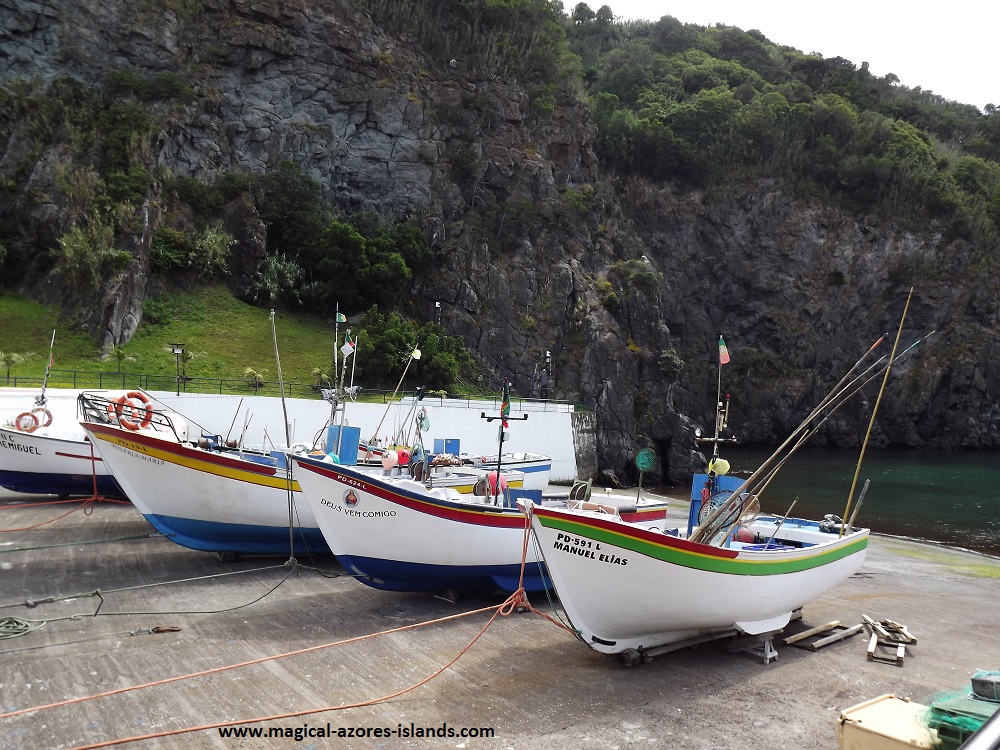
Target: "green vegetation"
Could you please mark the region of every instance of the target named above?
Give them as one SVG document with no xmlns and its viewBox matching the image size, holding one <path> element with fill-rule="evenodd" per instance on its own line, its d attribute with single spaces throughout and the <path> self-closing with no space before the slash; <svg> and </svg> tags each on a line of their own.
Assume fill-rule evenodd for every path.
<svg viewBox="0 0 1000 750">
<path fill-rule="evenodd" d="M 773 43 L 756 30 L 684 24 L 668 15 L 656 21 L 616 23 L 612 6 L 564 5 L 550 0 L 369 0 L 364 8 L 389 34 L 406 34 L 426 54 L 429 67 L 484 86 L 462 87 L 455 102 L 424 101 L 424 89 L 401 83 L 429 121 L 488 133 L 504 112 L 492 84 L 528 94 L 525 153 L 542 159 L 531 133 L 566 118 L 564 105 L 582 97 L 590 104 L 597 130 L 594 147 L 607 173 L 698 189 L 709 203 L 763 179 L 803 199 L 878 214 L 917 230 L 944 228 L 943 241 L 967 239 L 987 264 L 1000 256 L 1000 111 L 957 104 L 840 58 L 826 59 Z M 273 369 L 267 310 L 274 307 L 289 331 L 288 379 L 320 385 L 334 377 L 329 319 L 337 312 L 364 317 L 352 333 L 359 336 L 358 378 L 368 387 L 392 387 L 417 346 L 424 354 L 411 368 L 412 376 L 434 389 L 449 389 L 469 375 L 470 361 L 463 347 L 436 326 L 415 324 L 402 316 L 413 281 L 442 261 L 426 240 L 424 216 L 395 217 L 343 211 L 327 203 L 307 164 L 279 163 L 263 174 L 235 171 L 177 177 L 158 165 L 154 138 L 179 110 L 196 103 L 197 70 L 147 72 L 130 68 L 109 73 L 98 88 L 72 80 L 7 81 L 0 89 L 0 137 L 19 144 L 8 152 L 0 203 L 35 206 L 56 203 L 70 220 L 51 248 L 35 248 L 30 264 L 0 230 L 0 284 L 60 283 L 75 295 L 66 305 L 91 310 L 111 283 L 140 261 L 141 205 L 154 206 L 150 271 L 158 288 L 191 290 L 145 301 L 143 324 L 133 339 L 110 357 L 119 370 L 171 375 L 178 363 L 166 349 L 171 341 L 185 341 L 184 371 L 188 376 L 229 378 L 261 385 Z M 476 144 L 455 137 L 443 160 L 473 207 L 459 216 L 461 242 L 485 245 L 496 257 L 520 247 L 525 238 L 544 229 L 561 232 L 605 231 L 598 223 L 610 181 L 597 185 L 560 185 L 556 197 L 543 202 L 490 185 Z M 632 293 L 655 294 L 663 280 L 649 264 L 619 259 L 597 283 L 603 306 L 612 316 L 628 310 Z M 59 322 L 50 310 L 25 312 L 23 299 L 2 297 L 3 323 L 3 352 L 38 351 Z M 56 362 L 67 369 L 94 367 L 93 344 L 83 333 L 60 330 Z M 371 57 L 380 86 L 427 78 L 427 71 L 402 70 L 403 57 L 384 50 Z M 43 154 L 59 154 L 53 185 L 40 181 L 23 190 Z M 663 373 L 674 376 L 685 365 L 680 353 L 665 349 L 657 359 Z M 216 284 L 237 269 L 241 301 Z M 196 2 L 170 4 L 185 19 L 204 11 Z M 13 374 L 38 372 L 40 363 L 10 361 Z M 910 267 L 889 271 L 897 279 L 936 271 Z M 833 288 L 845 284 L 843 273 L 832 270 L 824 281 Z M 534 312 L 520 321 L 527 330 L 540 324 Z M 566 339 L 583 349 L 579 326 Z"/>
<path fill-rule="evenodd" d="M 369 0 L 365 8 L 377 23 L 394 32 L 413 35 L 424 52 L 439 63 L 472 75 L 481 80 L 493 78 L 520 82 L 526 89 L 534 111 L 544 117 L 552 112 L 556 95 L 579 91 L 579 61 L 567 48 L 563 16 L 555 4 L 543 0 L 433 0 L 415 3 L 398 0 Z"/>
<path fill-rule="evenodd" d="M 5 324 L 0 339 L 0 352 L 18 352 L 6 358 L 0 353 L 0 368 L 9 364 L 11 378 L 42 378 L 47 361 L 47 348 L 55 329 L 54 370 L 174 377 L 179 364 L 185 377 L 200 379 L 244 381 L 251 386 L 277 383 L 277 373 L 269 312 L 235 299 L 225 286 L 206 285 L 189 292 L 176 291 L 147 303 L 143 323 L 127 345 L 113 348 L 104 358 L 94 352 L 94 342 L 85 334 L 64 329 L 56 311 L 12 294 L 0 294 L 0 318 Z M 454 390 L 458 378 L 472 379 L 473 364 L 460 339 L 449 337 L 433 322 L 418 328 L 394 313 L 386 316 L 373 307 L 351 333 L 359 339 L 354 381 L 368 389 L 393 389 L 399 380 L 412 350 L 419 347 L 422 357 L 407 370 L 406 388 L 422 385 L 435 389 Z M 327 319 L 290 312 L 276 313 L 275 326 L 284 383 L 318 384 L 331 379 L 335 344 L 332 324 Z M 179 363 L 172 351 L 173 343 L 183 343 L 184 357 Z M 350 326 L 340 323 L 342 340 Z"/>
<path fill-rule="evenodd" d="M 734 189 L 749 180 L 772 177 L 791 192 L 867 210 L 875 209 L 919 228 L 933 221 L 995 253 L 1000 249 L 1000 111 L 990 104 L 982 114 L 974 107 L 944 100 L 931 92 L 901 86 L 894 74 L 878 77 L 842 58 L 825 59 L 773 43 L 758 31 L 724 26 L 702 27 L 667 16 L 653 22 L 615 23 L 607 5 L 596 12 L 579 2 L 566 23 L 568 43 L 582 61 L 586 88 L 599 130 L 596 148 L 605 165 L 614 170 L 701 188 Z"/>
</svg>

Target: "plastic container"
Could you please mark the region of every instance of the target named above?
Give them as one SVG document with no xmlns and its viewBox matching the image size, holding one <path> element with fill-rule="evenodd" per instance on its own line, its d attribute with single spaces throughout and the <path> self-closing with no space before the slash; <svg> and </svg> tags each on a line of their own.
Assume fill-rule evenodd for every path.
<svg viewBox="0 0 1000 750">
<path fill-rule="evenodd" d="M 837 736 L 840 750 L 933 750 L 938 747 L 938 739 L 936 731 L 927 727 L 923 720 L 929 709 L 925 706 L 891 694 L 886 694 L 841 711 L 837 731 Z"/>
</svg>

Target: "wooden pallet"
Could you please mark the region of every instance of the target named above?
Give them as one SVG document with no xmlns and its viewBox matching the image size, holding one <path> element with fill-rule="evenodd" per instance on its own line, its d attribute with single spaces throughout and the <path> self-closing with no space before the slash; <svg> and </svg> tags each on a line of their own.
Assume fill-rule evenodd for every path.
<svg viewBox="0 0 1000 750">
<path fill-rule="evenodd" d="M 871 660 L 892 663 L 902 666 L 905 658 L 905 649 L 906 645 L 916 644 L 917 640 L 904 626 L 890 619 L 885 619 L 877 621 L 866 615 L 861 615 L 864 621 L 863 625 L 870 634 L 867 652 L 867 658 Z"/>
<path fill-rule="evenodd" d="M 815 651 L 831 643 L 843 640 L 860 632 L 865 625 L 862 623 L 850 626 L 842 625 L 838 619 L 823 625 L 811 628 L 784 639 L 784 644 Z"/>
<path fill-rule="evenodd" d="M 867 658 L 870 660 L 896 664 L 902 666 L 905 656 L 905 645 L 901 643 L 893 643 L 882 640 L 876 633 L 872 633 L 870 637 L 867 652 Z"/>
</svg>

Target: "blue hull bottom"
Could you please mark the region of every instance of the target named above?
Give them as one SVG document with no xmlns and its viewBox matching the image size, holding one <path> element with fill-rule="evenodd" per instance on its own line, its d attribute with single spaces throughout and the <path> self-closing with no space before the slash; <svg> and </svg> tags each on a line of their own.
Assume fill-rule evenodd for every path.
<svg viewBox="0 0 1000 750">
<path fill-rule="evenodd" d="M 203 521 L 152 514 L 143 517 L 171 542 L 194 550 L 224 553 L 278 555 L 288 555 L 290 548 L 290 536 L 288 528 Z M 318 528 L 295 528 L 292 533 L 295 554 L 332 554 Z"/>
<path fill-rule="evenodd" d="M 89 474 L 42 474 L 31 472 L 3 471 L 0 475 L 0 486 L 12 491 L 31 494 L 50 494 L 54 495 L 91 496 L 94 492 L 94 476 Z M 127 499 L 126 495 L 114 478 L 108 475 L 99 475 L 97 479 L 97 493 L 101 496 L 119 499 Z"/>
<path fill-rule="evenodd" d="M 341 555 L 338 560 L 345 570 L 366 585 L 382 590 L 412 592 L 438 592 L 447 590 L 483 592 L 498 589 L 511 593 L 517 589 L 521 571 L 520 565 L 464 566 L 434 565 Z M 543 563 L 530 563 L 525 565 L 523 587 L 528 592 L 536 592 L 551 588 Z"/>
</svg>

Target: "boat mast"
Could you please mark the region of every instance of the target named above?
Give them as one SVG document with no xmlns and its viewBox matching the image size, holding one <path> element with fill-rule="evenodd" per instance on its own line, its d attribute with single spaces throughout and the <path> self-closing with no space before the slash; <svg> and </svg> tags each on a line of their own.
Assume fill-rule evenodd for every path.
<svg viewBox="0 0 1000 750">
<path fill-rule="evenodd" d="M 54 328 L 50 343 L 50 355 L 47 362 L 40 396 L 35 399 L 36 406 L 42 407 L 45 405 L 46 401 L 45 393 L 50 371 L 53 361 L 53 353 L 56 331 Z"/>
<path fill-rule="evenodd" d="M 293 565 L 297 564 L 294 553 L 294 501 L 292 485 L 292 467 L 290 459 L 286 453 L 285 461 L 286 483 L 289 525 L 289 559 L 285 565 Z M 277 341 L 275 323 L 275 312 L 272 308 L 270 312 L 270 319 L 281 399 L 287 451 L 291 452 L 291 444 L 290 431 Z"/>
<path fill-rule="evenodd" d="M 510 418 L 510 385 L 506 376 L 503 381 L 500 414 L 496 416 L 487 416 L 485 412 L 481 412 L 481 417 L 489 422 L 496 420 L 500 420 L 498 436 L 498 450 L 496 476 L 495 493 L 491 492 L 494 499 L 494 504 L 497 504 L 497 499 L 502 493 L 500 484 L 501 480 L 502 448 L 505 434 L 504 430 L 509 426 L 508 420 L 515 419 L 526 421 L 529 415 L 525 414 L 520 418 Z M 487 487 L 489 484 L 489 476 L 487 473 L 486 479 Z"/>
</svg>

